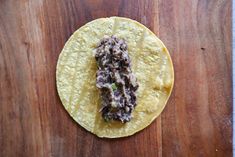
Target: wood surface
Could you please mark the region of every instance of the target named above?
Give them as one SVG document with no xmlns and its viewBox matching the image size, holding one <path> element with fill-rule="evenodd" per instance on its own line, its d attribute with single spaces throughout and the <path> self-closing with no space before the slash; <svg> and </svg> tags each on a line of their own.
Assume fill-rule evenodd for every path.
<svg viewBox="0 0 235 157">
<path fill-rule="evenodd" d="M 232 65 L 232 58 L 231 10 L 232 0 L 121 0 L 105 0 L 101 1 L 95 0 L 0 0 L 0 157 L 51 157 L 144 157 L 232 157 Z M 173 93 L 162 114 L 147 128 L 131 137 L 116 139 L 101 139 L 88 132 L 72 120 L 61 104 L 56 90 L 55 79 L 55 70 L 58 57 L 65 42 L 74 31 L 86 23 L 99 17 L 105 17 L 114 15 L 132 18 L 142 23 L 155 32 L 168 48 L 172 57 L 175 70 L 175 83 Z"/>
</svg>

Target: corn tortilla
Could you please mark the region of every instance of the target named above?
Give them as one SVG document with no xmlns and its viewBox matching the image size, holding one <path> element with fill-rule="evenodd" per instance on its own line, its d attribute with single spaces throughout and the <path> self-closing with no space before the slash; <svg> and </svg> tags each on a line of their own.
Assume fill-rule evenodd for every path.
<svg viewBox="0 0 235 157">
<path fill-rule="evenodd" d="M 128 136 L 132 135 L 148 126 L 163 110 L 172 91 L 174 80 L 174 73 L 171 59 L 167 49 L 161 41 L 148 28 L 136 21 L 127 18 L 117 17 L 111 17 L 109 18 L 102 18 L 94 20 L 86 24 L 73 33 L 73 34 L 66 43 L 59 57 L 56 70 L 56 81 L 58 93 L 63 105 L 73 119 L 87 130 L 95 134 L 100 137 L 113 138 Z M 113 35 L 123 39 L 127 42 L 129 55 L 132 63 L 132 68 L 133 72 L 137 78 L 139 84 L 139 88 L 137 92 L 137 105 L 135 109 L 132 113 L 133 117 L 131 121 L 124 124 L 116 121 L 108 122 L 104 121 L 99 110 L 101 107 L 100 93 L 96 86 L 96 72 L 97 68 L 95 59 L 93 54 L 97 44 L 105 35 L 109 36 Z"/>
</svg>

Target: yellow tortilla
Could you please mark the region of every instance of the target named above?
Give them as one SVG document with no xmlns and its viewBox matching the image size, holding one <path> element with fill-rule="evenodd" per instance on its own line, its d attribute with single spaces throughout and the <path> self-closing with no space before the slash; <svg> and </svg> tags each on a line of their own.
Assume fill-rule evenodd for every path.
<svg viewBox="0 0 235 157">
<path fill-rule="evenodd" d="M 168 51 L 162 42 L 147 28 L 138 22 L 127 18 L 115 17 L 111 17 L 109 18 L 102 18 L 91 21 L 80 28 L 72 35 L 66 43 L 59 57 L 56 72 L 56 77 L 57 89 L 62 103 L 72 118 L 84 128 L 100 137 L 114 138 L 128 136 L 133 134 L 147 127 L 163 110 L 171 93 L 174 80 L 174 75 L 172 62 Z M 116 121 L 108 122 L 104 121 L 99 110 L 101 107 L 100 96 L 99 91 L 96 86 L 96 62 L 93 54 L 97 44 L 105 35 L 109 36 L 114 35 L 119 38 L 125 39 L 127 43 L 129 55 L 131 59 L 133 72 L 137 79 L 139 84 L 139 88 L 137 92 L 137 105 L 133 113 L 132 112 L 133 117 L 131 121 L 124 124 Z"/>
</svg>

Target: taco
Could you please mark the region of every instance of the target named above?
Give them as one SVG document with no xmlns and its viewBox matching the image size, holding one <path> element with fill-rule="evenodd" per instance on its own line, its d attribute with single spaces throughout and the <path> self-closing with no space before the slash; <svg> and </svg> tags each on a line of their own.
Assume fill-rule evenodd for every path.
<svg viewBox="0 0 235 157">
<path fill-rule="evenodd" d="M 174 80 L 174 76 L 173 65 L 167 49 L 161 41 L 147 28 L 136 21 L 127 18 L 117 17 L 112 17 L 108 18 L 102 18 L 94 20 L 86 24 L 73 33 L 73 34 L 66 43 L 59 57 L 56 70 L 56 81 L 58 93 L 63 105 L 73 119 L 87 130 L 101 137 L 113 138 L 129 136 L 147 127 L 161 113 L 165 106 L 172 91 Z"/>
</svg>

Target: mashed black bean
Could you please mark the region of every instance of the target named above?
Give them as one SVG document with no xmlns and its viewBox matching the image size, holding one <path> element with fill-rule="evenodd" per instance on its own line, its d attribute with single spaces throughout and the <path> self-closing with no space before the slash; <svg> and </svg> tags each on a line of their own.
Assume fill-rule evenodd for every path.
<svg viewBox="0 0 235 157">
<path fill-rule="evenodd" d="M 95 57 L 97 63 L 98 69 L 96 76 L 96 86 L 101 90 L 102 107 L 100 111 L 102 112 L 102 117 L 107 121 L 111 120 L 115 120 L 120 121 L 124 123 L 131 120 L 131 114 L 136 105 L 136 93 L 138 86 L 136 78 L 133 74 L 131 70 L 131 62 L 128 53 L 127 49 L 127 45 L 123 39 L 119 39 L 116 37 L 112 36 L 103 38 L 96 48 Z"/>
</svg>

